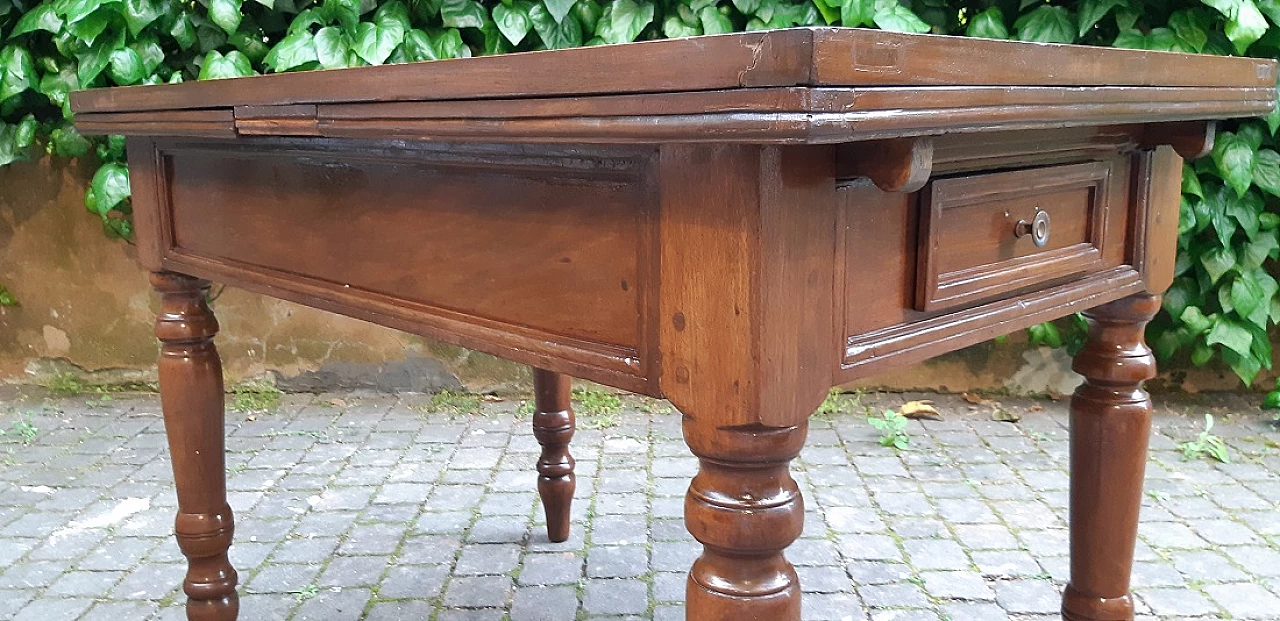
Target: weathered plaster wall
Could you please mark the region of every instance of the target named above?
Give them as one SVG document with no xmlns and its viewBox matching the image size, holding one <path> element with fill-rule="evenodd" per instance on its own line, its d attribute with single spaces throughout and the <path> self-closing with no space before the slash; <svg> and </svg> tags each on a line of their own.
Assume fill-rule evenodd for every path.
<svg viewBox="0 0 1280 621">
<path fill-rule="evenodd" d="M 0 382 L 38 382 L 55 373 L 73 372 L 86 375 L 89 382 L 152 381 L 156 346 L 151 333 L 154 303 L 145 274 L 136 266 L 133 246 L 105 238 L 98 223 L 81 206 L 90 168 L 77 163 L 48 159 L 0 168 L 0 280 L 21 300 L 21 308 L 0 308 Z M 358 321 L 228 288 L 214 302 L 222 328 L 218 343 L 230 381 L 274 375 L 286 389 L 376 388 L 386 390 L 434 391 L 444 386 L 503 391 L 526 387 L 529 373 L 521 366 Z M 1069 391 L 1077 379 L 1069 373 L 1065 354 L 1048 350 L 1028 350 L 1017 336 L 1004 345 L 984 344 L 920 365 L 873 378 L 859 385 L 911 389 L 1004 389 L 1020 392 Z M 1216 371 L 1193 373 L 1183 382 L 1191 389 L 1233 389 L 1234 380 Z"/>
</svg>

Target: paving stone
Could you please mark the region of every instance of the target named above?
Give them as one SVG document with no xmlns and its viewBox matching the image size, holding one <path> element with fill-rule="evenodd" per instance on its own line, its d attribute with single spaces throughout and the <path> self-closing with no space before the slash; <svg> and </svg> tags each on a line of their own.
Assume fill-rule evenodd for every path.
<svg viewBox="0 0 1280 621">
<path fill-rule="evenodd" d="M 648 584 L 640 580 L 626 579 L 590 579 L 586 583 L 583 607 L 589 614 L 606 614 L 613 615 L 640 614 L 648 610 Z"/>
<path fill-rule="evenodd" d="M 378 593 L 379 597 L 392 599 L 407 598 L 432 598 L 439 594 L 449 575 L 449 565 L 396 565 L 391 567 L 380 583 Z"/>
<path fill-rule="evenodd" d="M 508 574 L 516 568 L 522 551 L 519 546 L 512 544 L 484 544 L 465 546 L 454 568 L 454 575 L 466 576 Z"/>
<path fill-rule="evenodd" d="M 501 576 L 479 576 L 477 577 L 459 577 L 451 579 L 446 588 L 443 601 L 446 606 L 455 607 L 503 607 L 507 606 L 513 584 L 509 577 Z"/>
<path fill-rule="evenodd" d="M 1212 602 L 1196 591 L 1185 589 L 1149 589 L 1137 591 L 1137 595 L 1155 614 L 1165 616 L 1197 616 L 1210 615 L 1218 612 L 1218 608 Z"/>
<path fill-rule="evenodd" d="M 354 588 L 331 588 L 321 590 L 316 596 L 304 601 L 291 618 L 291 621 L 340 621 L 361 619 L 365 608 L 372 595 L 368 589 Z"/>
<path fill-rule="evenodd" d="M 592 578 L 631 578 L 641 576 L 649 571 L 649 561 L 648 552 L 644 547 L 636 546 L 597 546 L 589 550 L 587 557 L 587 577 Z"/>
<path fill-rule="evenodd" d="M 1003 609 L 1011 614 L 1053 614 L 1059 611 L 1061 604 L 1061 596 L 1052 583 L 1046 580 L 1015 580 L 995 583 L 993 587 L 996 594 L 996 600 Z"/>
<path fill-rule="evenodd" d="M 418 401 L 379 398 L 343 409 L 311 406 L 309 396 L 261 421 L 232 420 L 229 438 L 230 500 L 237 511 L 237 538 L 230 555 L 242 575 L 242 617 L 256 621 L 321 618 L 327 621 L 413 619 L 486 621 L 584 618 L 589 621 L 682 621 L 686 572 L 702 548 L 683 528 L 683 498 L 697 465 L 682 440 L 678 413 L 656 414 L 647 421 L 629 409 L 621 426 L 606 430 L 580 430 L 573 447 L 579 462 L 579 484 L 570 542 L 549 543 L 532 483 L 537 444 L 511 413 L 512 403 L 485 404 L 485 416 L 425 420 L 413 407 Z M 961 405 L 946 422 L 912 423 L 913 450 L 896 454 L 879 447 L 876 433 L 854 417 L 812 421 L 809 443 L 793 474 L 806 499 L 805 534 L 787 550 L 805 590 L 804 621 L 1058 621 L 1056 584 L 1066 579 L 1066 402 L 1051 402 L 1018 425 L 990 423 Z M 34 614 L 47 619 L 180 621 L 185 618 L 179 587 L 185 562 L 171 536 L 174 503 L 163 430 L 154 397 L 139 397 L 136 405 L 109 413 L 70 401 L 16 468 L 0 470 L 0 619 Z M 1265 454 L 1227 466 L 1182 460 L 1173 443 L 1184 435 L 1174 416 L 1158 411 L 1154 448 L 1143 512 L 1134 576 L 1138 621 L 1272 620 L 1280 605 L 1280 525 L 1274 518 L 1274 498 L 1280 497 L 1280 459 Z M 78 528 L 130 498 L 147 498 L 152 506 L 105 528 Z M 1231 441 L 1260 434 L 1248 415 L 1223 421 L 1221 434 Z M 78 416 L 99 431 L 87 441 L 83 429 L 58 429 L 61 420 Z M 42 484 L 56 488 L 55 495 L 19 489 Z M 320 588 L 315 597 L 298 599 L 310 584 Z M 899 405 L 906 395 L 885 399 L 884 408 Z"/>
<path fill-rule="evenodd" d="M 46 621 L 66 619 L 76 619 L 94 604 L 94 600 L 86 598 L 44 598 L 30 602 L 13 617 L 10 621 Z"/>
<path fill-rule="evenodd" d="M 994 593 L 983 578 L 981 574 L 970 571 L 939 571 L 935 572 L 921 572 L 918 577 L 924 581 L 924 589 L 933 598 L 978 601 L 989 601 L 994 599 Z"/>
<path fill-rule="evenodd" d="M 1212 599 L 1218 603 L 1233 618 L 1238 619 L 1257 618 L 1280 615 L 1280 597 L 1255 583 L 1207 584 L 1204 589 Z"/>
<path fill-rule="evenodd" d="M 930 605 L 929 599 L 921 588 L 915 584 L 894 583 L 892 584 L 859 586 L 856 590 L 865 604 L 872 608 L 893 608 L 908 607 L 923 608 Z"/>
<path fill-rule="evenodd" d="M 517 588 L 510 613 L 512 619 L 518 619 L 522 621 L 561 621 L 575 618 L 579 605 L 577 590 L 573 587 L 561 586 L 528 586 Z"/>
<path fill-rule="evenodd" d="M 364 621 L 403 621 L 430 618 L 432 607 L 430 602 L 422 600 L 414 601 L 400 601 L 378 602 L 373 605 Z"/>
<path fill-rule="evenodd" d="M 962 547 L 956 541 L 943 539 L 929 539 L 915 540 L 904 540 L 903 545 L 906 550 L 909 562 L 919 570 L 958 570 L 965 569 L 970 566 L 970 562 Z"/>
</svg>

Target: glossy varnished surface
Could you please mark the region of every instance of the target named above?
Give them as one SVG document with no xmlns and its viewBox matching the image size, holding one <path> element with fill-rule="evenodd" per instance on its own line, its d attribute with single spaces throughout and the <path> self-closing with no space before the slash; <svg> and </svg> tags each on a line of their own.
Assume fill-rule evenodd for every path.
<svg viewBox="0 0 1280 621">
<path fill-rule="evenodd" d="M 574 483 L 569 376 L 668 399 L 682 412 L 685 441 L 701 463 L 684 503 L 687 528 L 703 549 L 688 575 L 686 613 L 691 621 L 800 621 L 800 579 L 784 553 L 803 527 L 803 501 L 788 466 L 804 445 L 809 418 L 831 386 L 1090 308 L 1091 336 L 1074 367 L 1088 379 L 1072 401 L 1072 580 L 1062 608 L 1068 621 L 1132 621 L 1128 592 L 1150 405 L 1140 387 L 1152 367 L 1141 333 L 1173 275 L 1182 158 L 1202 155 L 1213 141 L 1213 119 L 1266 112 L 1274 101 L 1274 62 L 834 29 L 799 29 L 407 65 L 77 93 L 73 99 L 82 131 L 127 134 L 139 257 L 161 293 L 162 391 L 179 495 L 178 538 L 189 565 L 190 618 L 226 621 L 236 617 L 235 574 L 225 557 L 232 530 L 221 464 L 222 389 L 203 277 L 421 334 L 534 366 L 538 483 L 552 541 L 567 538 Z M 1040 213 L 1052 219 L 1052 234 L 1032 246 L 1023 223 Z"/>
</svg>

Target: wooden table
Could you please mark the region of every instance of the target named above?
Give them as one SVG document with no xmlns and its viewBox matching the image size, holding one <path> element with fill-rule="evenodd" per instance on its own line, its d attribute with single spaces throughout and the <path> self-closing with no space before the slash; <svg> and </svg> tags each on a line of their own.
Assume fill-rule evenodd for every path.
<svg viewBox="0 0 1280 621">
<path fill-rule="evenodd" d="M 1173 276 L 1182 158 L 1201 155 L 1212 145 L 1213 119 L 1264 114 L 1275 102 L 1276 64 L 1268 61 L 819 28 L 773 31 L 425 63 L 75 93 L 78 128 L 87 133 L 127 135 L 139 256 L 162 300 L 158 323 L 162 398 L 179 499 L 175 533 L 190 566 L 184 583 L 190 619 L 229 620 L 238 616 L 237 577 L 227 558 L 234 522 L 225 498 L 222 376 L 213 341 L 218 326 L 205 301 L 211 279 L 509 358 L 536 368 L 534 432 L 544 448 L 536 468 L 552 541 L 567 537 L 574 484 L 569 376 L 669 400 L 683 413 L 685 439 L 702 464 L 686 495 L 686 524 L 704 549 L 688 576 L 687 619 L 798 621 L 801 586 L 783 552 L 802 532 L 803 501 L 787 467 L 804 445 L 808 418 L 832 386 L 1081 310 L 1090 319 L 1090 338 L 1073 365 L 1087 380 L 1071 400 L 1071 576 L 1062 607 L 1068 621 L 1132 620 L 1129 585 L 1152 405 L 1140 385 L 1155 372 L 1142 332 Z"/>
</svg>

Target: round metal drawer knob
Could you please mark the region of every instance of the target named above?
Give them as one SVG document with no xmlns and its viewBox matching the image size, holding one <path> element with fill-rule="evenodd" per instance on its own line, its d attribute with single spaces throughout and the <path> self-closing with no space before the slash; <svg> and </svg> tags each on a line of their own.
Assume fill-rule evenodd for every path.
<svg viewBox="0 0 1280 621">
<path fill-rule="evenodd" d="M 1015 227 L 1015 236 L 1020 238 L 1025 236 L 1030 235 L 1035 246 L 1040 247 L 1046 246 L 1049 240 L 1051 231 L 1049 214 L 1045 211 L 1038 208 L 1031 222 L 1024 220 L 1019 220 Z"/>
</svg>

